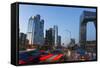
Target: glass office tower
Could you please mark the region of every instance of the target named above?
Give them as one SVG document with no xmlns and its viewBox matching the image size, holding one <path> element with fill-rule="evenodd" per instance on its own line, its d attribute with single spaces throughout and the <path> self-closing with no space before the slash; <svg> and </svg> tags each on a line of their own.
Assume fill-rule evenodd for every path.
<svg viewBox="0 0 100 68">
<path fill-rule="evenodd" d="M 28 25 L 27 38 L 29 40 L 29 44 L 34 45 L 32 44 L 43 45 L 44 43 L 44 31 L 43 33 L 44 29 L 44 20 L 42 20 L 40 19 L 40 15 L 35 15 L 37 16 L 31 16 L 29 20 Z"/>
</svg>

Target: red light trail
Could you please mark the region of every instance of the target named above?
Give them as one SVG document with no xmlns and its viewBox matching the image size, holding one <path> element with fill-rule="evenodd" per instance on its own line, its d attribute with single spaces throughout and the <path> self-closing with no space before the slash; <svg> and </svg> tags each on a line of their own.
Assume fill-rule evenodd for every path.
<svg viewBox="0 0 100 68">
<path fill-rule="evenodd" d="M 63 55 L 64 54 L 60 54 L 51 60 L 56 61 L 60 59 Z"/>
<path fill-rule="evenodd" d="M 53 56 L 53 54 L 49 54 L 49 55 L 44 56 L 40 58 L 40 61 L 44 61 L 52 56 Z"/>
</svg>

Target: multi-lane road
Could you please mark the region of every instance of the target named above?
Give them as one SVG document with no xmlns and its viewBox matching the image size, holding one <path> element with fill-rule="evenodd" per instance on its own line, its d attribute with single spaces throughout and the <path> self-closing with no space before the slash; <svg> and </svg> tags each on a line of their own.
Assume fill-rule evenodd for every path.
<svg viewBox="0 0 100 68">
<path fill-rule="evenodd" d="M 61 60 L 64 55 L 62 54 L 54 54 L 50 53 L 49 55 L 49 53 L 43 54 L 40 53 L 42 52 L 34 51 L 36 52 L 32 51 L 34 52 L 26 51 L 27 52 L 24 51 L 22 52 L 20 52 L 19 55 L 19 64 L 33 63 L 37 63 L 50 62 L 54 62 L 61 61 Z"/>
<path fill-rule="evenodd" d="M 82 52 L 80 53 L 76 53 L 78 52 L 68 50 L 68 52 L 65 52 L 63 53 L 59 51 L 55 51 L 50 53 L 45 52 L 47 51 L 42 52 L 38 50 L 34 50 L 30 51 L 23 51 L 19 52 L 19 64 L 23 64 L 34 63 L 32 64 L 37 63 L 41 63 L 52 62 L 56 62 L 69 61 L 81 61 L 90 60 L 94 60 L 94 57 L 97 57 L 95 56 L 92 57 L 92 55 L 90 56 L 87 54 L 83 54 Z"/>
</svg>

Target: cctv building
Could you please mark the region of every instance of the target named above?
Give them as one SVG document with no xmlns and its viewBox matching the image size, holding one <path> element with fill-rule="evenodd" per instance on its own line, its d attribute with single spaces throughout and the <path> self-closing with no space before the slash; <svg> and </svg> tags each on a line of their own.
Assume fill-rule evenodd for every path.
<svg viewBox="0 0 100 68">
<path fill-rule="evenodd" d="M 43 45 L 44 43 L 44 20 L 41 20 L 40 15 L 35 15 L 37 16 L 31 16 L 29 19 L 28 25 L 27 38 L 29 40 L 29 44 L 32 45 L 34 44 L 39 45 Z"/>
</svg>

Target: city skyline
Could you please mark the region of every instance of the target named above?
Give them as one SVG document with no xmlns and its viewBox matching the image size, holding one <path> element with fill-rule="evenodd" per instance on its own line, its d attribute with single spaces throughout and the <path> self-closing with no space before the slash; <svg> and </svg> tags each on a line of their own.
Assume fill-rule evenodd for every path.
<svg viewBox="0 0 100 68">
<path fill-rule="evenodd" d="M 48 6 L 44 6 L 28 5 L 20 5 L 19 8 L 20 9 L 19 12 L 19 21 L 20 31 L 24 33 L 27 33 L 27 29 L 28 25 L 27 27 L 28 23 L 28 18 L 29 20 L 30 16 L 34 16 L 38 14 L 40 14 L 42 19 L 44 19 L 44 37 L 45 35 L 45 30 L 50 28 L 54 26 L 55 25 L 59 26 L 58 27 L 58 35 L 62 35 L 60 36 L 64 38 L 62 39 L 64 43 L 65 42 L 68 41 L 69 43 L 69 34 L 66 30 L 66 29 L 70 31 L 71 32 L 71 36 L 73 39 L 74 37 L 77 43 L 79 40 L 79 26 L 80 16 L 84 10 L 91 11 L 95 12 L 96 11 L 95 9 L 85 8 L 76 8 L 68 7 L 64 8 L 66 7 L 60 7 Z M 91 22 L 86 25 L 88 26 L 89 24 L 89 27 L 87 27 L 88 29 L 88 35 L 86 36 L 90 37 L 87 39 L 91 40 L 95 40 L 95 35 L 96 37 L 95 33 L 96 33 L 94 28 L 95 28 L 93 24 L 93 22 L 92 24 Z M 26 10 L 28 11 L 25 11 Z"/>
</svg>

